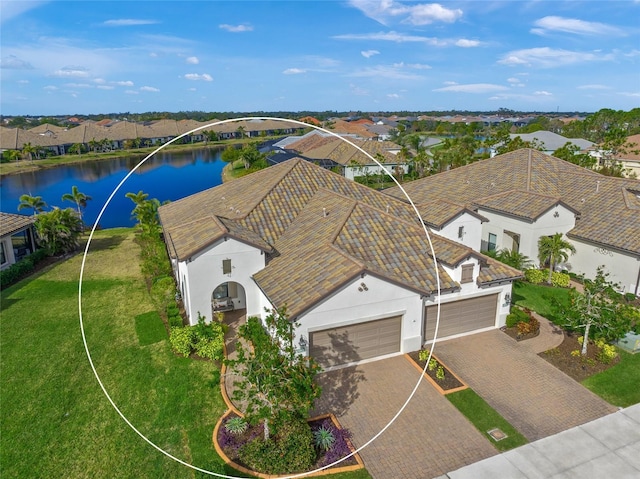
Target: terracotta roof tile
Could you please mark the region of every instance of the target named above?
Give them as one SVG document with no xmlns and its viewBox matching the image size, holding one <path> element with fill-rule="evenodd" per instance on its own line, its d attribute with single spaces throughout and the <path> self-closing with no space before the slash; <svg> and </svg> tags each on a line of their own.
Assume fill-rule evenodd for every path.
<svg viewBox="0 0 640 479">
<path fill-rule="evenodd" d="M 32 224 L 36 221 L 34 216 L 30 216 L 0 212 L 0 236 L 12 234 Z"/>
</svg>

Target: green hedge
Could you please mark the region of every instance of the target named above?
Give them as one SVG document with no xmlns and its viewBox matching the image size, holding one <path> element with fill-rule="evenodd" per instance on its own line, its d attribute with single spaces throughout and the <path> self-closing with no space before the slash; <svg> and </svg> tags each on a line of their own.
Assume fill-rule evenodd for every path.
<svg viewBox="0 0 640 479">
<path fill-rule="evenodd" d="M 33 253 L 0 272 L 0 287 L 4 288 L 16 282 L 33 271 L 36 265 L 48 256 L 46 249 L 39 249 Z"/>
</svg>

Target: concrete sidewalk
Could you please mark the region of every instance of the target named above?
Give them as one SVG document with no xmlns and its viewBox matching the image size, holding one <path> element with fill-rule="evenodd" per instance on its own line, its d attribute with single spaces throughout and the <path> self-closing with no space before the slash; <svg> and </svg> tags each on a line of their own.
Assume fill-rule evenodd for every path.
<svg viewBox="0 0 640 479">
<path fill-rule="evenodd" d="M 437 479 L 571 479 L 575 478 L 588 479 L 602 478 L 635 479 L 640 478 L 640 403 L 593 421 L 545 438 L 496 456 L 491 457 L 443 475 Z"/>
</svg>

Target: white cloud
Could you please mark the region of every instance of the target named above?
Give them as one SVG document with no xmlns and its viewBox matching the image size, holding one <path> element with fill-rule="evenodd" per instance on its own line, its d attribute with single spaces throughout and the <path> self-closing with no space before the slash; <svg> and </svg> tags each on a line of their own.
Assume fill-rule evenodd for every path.
<svg viewBox="0 0 640 479">
<path fill-rule="evenodd" d="M 548 68 L 586 62 L 608 60 L 612 57 L 605 55 L 597 55 L 593 53 L 586 53 L 546 47 L 536 48 L 517 50 L 506 53 L 497 63 L 507 65 L 523 65 L 542 68 Z"/>
<path fill-rule="evenodd" d="M 403 64 L 395 64 L 393 65 L 380 65 L 373 67 L 369 67 L 355 71 L 347 75 L 351 77 L 361 77 L 384 78 L 399 80 L 411 80 L 422 79 L 423 77 L 414 73 L 410 73 L 403 70 Z"/>
<path fill-rule="evenodd" d="M 185 61 L 189 64 L 193 64 L 194 65 L 199 64 L 199 60 L 198 57 L 194 56 L 190 56 L 192 57 L 187 57 Z"/>
<path fill-rule="evenodd" d="M 193 87 L 189 88 L 188 87 L 188 91 L 192 91 L 193 92 L 197 91 L 197 89 Z"/>
<path fill-rule="evenodd" d="M 155 20 L 141 19 L 111 19 L 113 20 L 108 20 L 102 23 L 105 26 L 113 27 L 126 26 L 131 26 L 146 25 L 157 24 L 161 22 Z"/>
<path fill-rule="evenodd" d="M 4 1 L 0 2 L 0 7 L 1 11 L 0 18 L 0 23 L 4 23 L 7 21 L 41 5 L 48 3 L 48 0 L 46 1 Z"/>
<path fill-rule="evenodd" d="M 63 86 L 70 88 L 89 88 L 93 87 L 89 84 L 83 83 L 67 83 Z"/>
<path fill-rule="evenodd" d="M 461 9 L 449 9 L 437 3 L 427 3 L 408 5 L 392 0 L 350 0 L 350 5 L 360 10 L 368 17 L 384 25 L 393 21 L 397 21 L 414 25 L 425 25 L 437 22 L 452 23 L 461 17 L 463 13 Z"/>
<path fill-rule="evenodd" d="M 119 81 L 111 82 L 119 86 L 125 86 L 129 87 L 134 86 L 134 82 L 127 80 L 129 81 Z"/>
<path fill-rule="evenodd" d="M 48 85 L 44 87 L 43 88 L 43 89 L 49 91 L 53 91 L 58 90 L 58 87 L 52 85 Z"/>
<path fill-rule="evenodd" d="M 619 36 L 625 34 L 622 30 L 616 27 L 597 22 L 592 22 L 575 19 L 556 16 L 546 16 L 533 23 L 537 28 L 532 29 L 531 33 L 543 35 L 550 31 L 554 31 L 582 35 L 596 35 Z"/>
<path fill-rule="evenodd" d="M 386 96 L 391 99 L 396 99 L 400 98 L 400 95 L 396 93 L 389 93 L 391 94 L 387 94 Z"/>
<path fill-rule="evenodd" d="M 455 41 L 455 45 L 459 47 L 465 48 L 469 48 L 481 46 L 481 42 L 476 40 L 463 39 L 459 39 Z"/>
<path fill-rule="evenodd" d="M 97 89 L 106 90 L 113 90 L 115 87 L 111 85 L 99 85 L 98 84 Z"/>
<path fill-rule="evenodd" d="M 225 30 L 229 32 L 237 33 L 253 31 L 253 26 L 252 26 L 248 24 L 232 25 L 226 24 L 221 24 L 220 23 L 219 28 Z"/>
<path fill-rule="evenodd" d="M 550 92 L 542 90 L 543 91 L 535 91 L 534 94 L 538 96 L 554 96 Z"/>
<path fill-rule="evenodd" d="M 206 73 L 200 74 L 194 73 L 184 74 L 184 78 L 189 80 L 198 81 L 205 81 L 209 82 L 213 81 L 213 80 L 212 76 Z"/>
<path fill-rule="evenodd" d="M 3 58 L 0 62 L 0 68 L 5 69 L 33 69 L 33 66 L 28 62 L 21 59 L 14 55 L 10 55 Z"/>
<path fill-rule="evenodd" d="M 456 84 L 432 90 L 439 92 L 452 92 L 475 93 L 487 93 L 492 92 L 503 91 L 509 89 L 506 87 L 501 85 L 482 83 L 476 84 Z"/>
<path fill-rule="evenodd" d="M 431 69 L 432 68 L 431 66 L 427 64 L 411 63 L 410 64 L 406 64 L 407 67 L 412 69 L 421 70 Z"/>
<path fill-rule="evenodd" d="M 385 41 L 390 41 L 398 43 L 415 42 L 422 42 L 434 45 L 445 45 L 446 43 L 435 38 L 404 34 L 393 31 L 383 32 L 359 34 L 345 34 L 333 36 L 332 38 L 340 40 L 362 40 Z"/>
<path fill-rule="evenodd" d="M 303 74 L 307 72 L 307 70 L 298 68 L 288 68 L 282 72 L 283 74 L 288 75 Z"/>
<path fill-rule="evenodd" d="M 66 66 L 62 68 L 53 72 L 52 75 L 53 76 L 61 78 L 89 78 L 89 72 L 86 68 L 79 66 Z"/>
<path fill-rule="evenodd" d="M 134 90 L 125 90 L 125 94 L 135 95 L 139 94 L 139 92 Z"/>
<path fill-rule="evenodd" d="M 93 83 L 100 84 L 105 84 L 106 82 L 106 80 L 102 78 L 96 78 L 91 80 Z"/>
<path fill-rule="evenodd" d="M 380 53 L 380 52 L 376 50 L 368 50 L 364 51 L 361 51 L 361 55 L 366 58 L 369 58 L 375 55 L 381 54 Z"/>
<path fill-rule="evenodd" d="M 157 88 L 149 86 L 144 86 L 140 88 L 140 91 L 151 92 L 157 92 L 161 91 Z"/>
<path fill-rule="evenodd" d="M 30 83 L 29 80 L 23 79 L 17 81 L 18 84 L 28 84 Z"/>
<path fill-rule="evenodd" d="M 578 89 L 591 90 L 607 90 L 611 89 L 611 87 L 603 85 L 595 84 L 591 84 L 587 85 L 582 85 L 577 87 Z"/>
<path fill-rule="evenodd" d="M 352 94 L 359 96 L 365 96 L 369 95 L 369 91 L 364 89 L 360 86 L 355 84 L 350 84 L 349 87 Z"/>
</svg>

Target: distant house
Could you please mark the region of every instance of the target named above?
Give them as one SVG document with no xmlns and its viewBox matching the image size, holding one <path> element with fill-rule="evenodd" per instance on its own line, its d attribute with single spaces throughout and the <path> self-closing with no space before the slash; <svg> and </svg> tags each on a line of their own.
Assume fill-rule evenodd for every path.
<svg viewBox="0 0 640 479">
<path fill-rule="evenodd" d="M 640 295 L 640 184 L 638 180 L 607 177 L 533 149 L 522 149 L 404 184 L 403 188 L 416 205 L 426 223 L 439 225 L 443 202 L 455 203 L 461 212 L 463 207 L 478 214 L 482 238 L 480 248 L 484 250 L 511 249 L 526 255 L 535 263 L 538 259 L 538 241 L 540 237 L 562 232 L 577 250 L 561 268 L 593 278 L 598 266 L 604 265 L 614 281 L 619 283 L 622 291 Z M 397 187 L 385 190 L 391 196 L 404 199 L 404 192 Z M 450 206 L 451 211 L 455 212 L 455 206 Z"/>
<path fill-rule="evenodd" d="M 503 326 L 508 313 L 512 280 L 521 277 L 521 272 L 493 260 L 466 246 L 436 234 L 430 235 L 438 262 L 434 263 L 424 231 L 412 208 L 404 202 L 359 184 L 300 159 L 293 159 L 160 207 L 159 215 L 177 283 L 191 324 L 196 322 L 200 313 L 209 321 L 216 310 L 243 309 L 247 315 L 264 316 L 266 309 L 286 307 L 289 317 L 296 325 L 296 345 L 303 353 L 313 355 L 325 369 L 412 351 L 434 340 L 439 299 L 441 306 L 438 338 L 457 337 Z"/>
<path fill-rule="evenodd" d="M 512 140 L 519 136 L 524 142 L 531 142 L 541 146 L 541 151 L 543 151 L 551 156 L 555 151 L 569 143 L 570 143 L 578 147 L 579 151 L 584 151 L 592 147 L 594 143 L 585 139 L 577 138 L 567 138 L 553 132 L 541 130 L 533 133 L 522 134 L 518 133 L 509 135 Z M 495 149 L 491 149 L 491 155 L 494 157 L 496 153 Z"/>
<path fill-rule="evenodd" d="M 640 178 L 640 134 L 638 134 L 627 137 L 624 147 L 625 151 L 619 153 L 612 158 L 616 161 L 619 162 L 623 169 L 626 176 L 634 178 Z M 589 152 L 590 155 L 598 159 L 598 162 L 602 167 L 604 154 L 601 147 L 594 145 Z"/>
<path fill-rule="evenodd" d="M 36 247 L 34 226 L 35 220 L 35 216 L 29 216 L 0 212 L 0 269 L 7 268 L 35 251 Z"/>
</svg>

